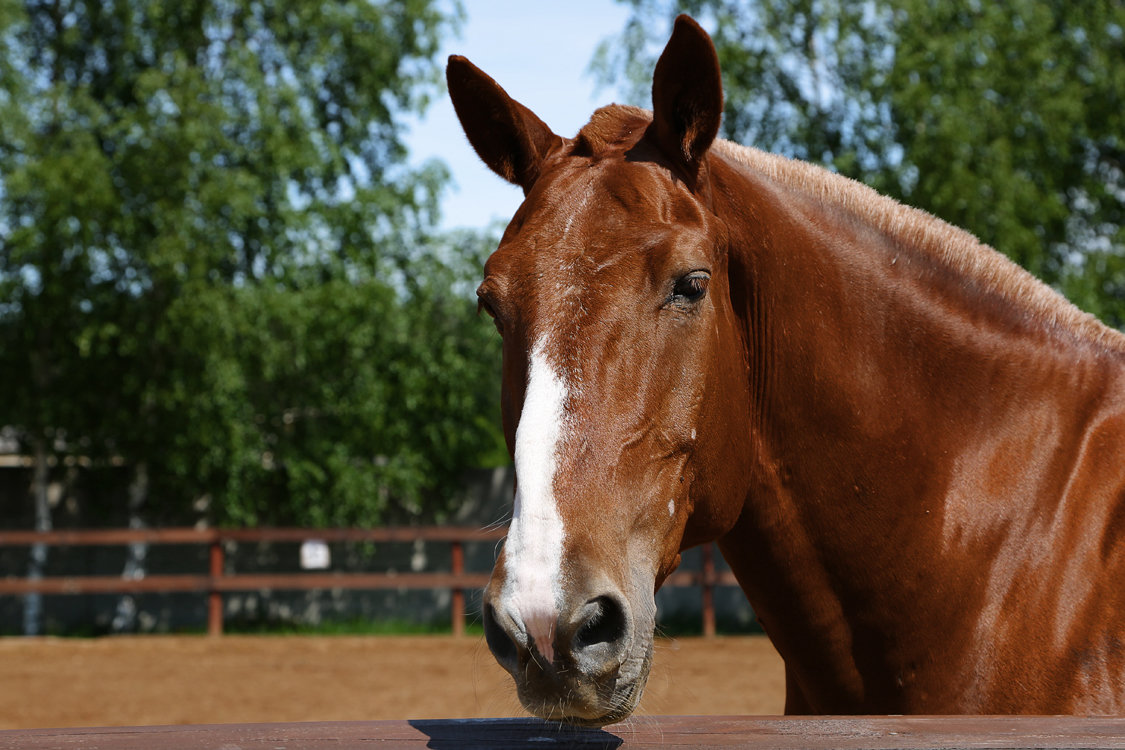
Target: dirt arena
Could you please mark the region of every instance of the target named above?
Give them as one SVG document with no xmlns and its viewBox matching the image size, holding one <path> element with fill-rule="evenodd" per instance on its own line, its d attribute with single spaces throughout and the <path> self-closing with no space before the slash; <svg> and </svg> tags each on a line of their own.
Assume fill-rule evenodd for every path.
<svg viewBox="0 0 1125 750">
<path fill-rule="evenodd" d="M 496 665 L 481 638 L 415 637 L 313 637 L 227 636 L 222 638 L 145 636 L 95 639 L 0 639 L 0 729 L 44 727 L 484 717 L 523 716 L 508 676 Z M 780 658 L 763 637 L 723 637 L 712 639 L 689 638 L 659 641 L 652 675 L 638 714 L 777 714 L 783 707 L 783 672 Z"/>
</svg>

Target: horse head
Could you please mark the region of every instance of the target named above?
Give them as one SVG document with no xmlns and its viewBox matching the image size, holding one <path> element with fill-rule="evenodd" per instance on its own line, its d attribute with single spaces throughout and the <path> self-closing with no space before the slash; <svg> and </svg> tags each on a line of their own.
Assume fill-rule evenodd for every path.
<svg viewBox="0 0 1125 750">
<path fill-rule="evenodd" d="M 746 491 L 749 409 L 746 349 L 730 297 L 741 293 L 728 280 L 727 229 L 712 211 L 707 152 L 717 135 L 723 103 L 718 62 L 710 37 L 693 21 L 681 16 L 653 74 L 653 112 L 618 105 L 600 109 L 574 139 L 562 138 L 465 58 L 450 57 L 447 72 L 450 96 L 472 146 L 492 171 L 523 188 L 525 199 L 486 265 L 477 296 L 503 337 L 502 403 L 505 436 L 515 464 L 517 490 L 509 533 L 483 597 L 486 642 L 501 665 L 512 674 L 524 707 L 541 717 L 597 726 L 622 719 L 634 709 L 646 682 L 652 657 L 656 590 L 679 563 L 681 549 L 720 536 L 735 523 Z"/>
</svg>

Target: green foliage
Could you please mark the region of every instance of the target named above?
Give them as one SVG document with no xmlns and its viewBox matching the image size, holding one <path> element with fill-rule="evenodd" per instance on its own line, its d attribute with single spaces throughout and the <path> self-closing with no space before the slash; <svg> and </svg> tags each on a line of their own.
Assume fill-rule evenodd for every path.
<svg viewBox="0 0 1125 750">
<path fill-rule="evenodd" d="M 1115 1 L 968 3 L 904 0 L 851 3 L 825 0 L 628 0 L 634 11 L 620 37 L 604 42 L 593 66 L 604 82 L 627 76 L 635 101 L 646 104 L 652 66 L 670 27 L 652 21 L 687 11 L 710 24 L 725 73 L 724 135 L 738 142 L 821 163 L 972 231 L 1114 326 L 1125 325 L 1125 187 L 1122 115 L 1125 110 L 1125 5 Z"/>
<path fill-rule="evenodd" d="M 1121 262 L 1125 242 L 1122 113 L 1125 108 L 1125 5 L 1101 1 L 982 4 L 959 9 L 947 4 L 916 0 L 900 3 L 895 22 L 900 29 L 895 70 L 889 81 L 899 139 L 907 155 L 897 174 L 901 194 L 955 223 L 966 227 L 1116 326 L 1125 323 L 1125 282 Z"/>
<path fill-rule="evenodd" d="M 877 165 L 892 157 L 885 152 L 894 145 L 890 137 L 889 111 L 871 87 L 892 67 L 893 55 L 886 11 L 871 3 L 817 2 L 810 0 L 628 0 L 634 11 L 620 37 L 606 40 L 599 46 L 592 67 L 604 85 L 616 81 L 624 72 L 630 98 L 642 106 L 649 106 L 652 70 L 677 13 L 687 13 L 706 22 L 712 31 L 723 74 L 725 103 L 722 136 L 729 139 L 793 157 L 825 163 Z M 654 23 L 654 19 L 667 19 L 667 25 Z"/>
<path fill-rule="evenodd" d="M 462 269 L 447 266 L 432 253 L 414 266 L 424 278 L 411 296 L 380 281 L 334 279 L 299 289 L 259 286 L 239 288 L 212 299 L 208 306 L 233 324 L 207 351 L 228 366 L 206 368 L 223 376 L 203 385 L 204 392 L 230 395 L 228 403 L 246 412 L 231 418 L 219 412 L 211 418 L 217 429 L 227 429 L 225 440 L 205 442 L 206 453 L 183 465 L 175 481 L 186 484 L 197 467 L 215 466 L 214 491 L 221 492 L 220 521 L 241 525 L 266 522 L 324 526 L 404 521 L 423 512 L 442 518 L 462 470 L 486 462 L 502 439 L 493 417 L 499 410 L 494 382 L 499 346 L 467 297 L 454 293 L 456 280 L 479 277 L 483 240 L 475 248 L 464 242 L 452 242 Z M 230 456 L 243 457 L 232 466 Z"/>
<path fill-rule="evenodd" d="M 28 441 L 45 440 L 56 451 L 147 466 L 153 499 L 171 512 L 210 497 L 213 518 L 223 523 L 375 523 L 396 515 L 444 512 L 456 472 L 493 454 L 497 439 L 492 377 L 498 353 L 461 282 L 478 274 L 484 237 L 435 237 L 433 227 L 446 170 L 436 163 L 410 171 L 400 136 L 403 115 L 420 109 L 439 90 L 440 72 L 433 59 L 443 35 L 459 21 L 430 0 L 317 2 L 237 0 L 0 1 L 0 366 L 8 393 L 0 424 L 15 426 Z"/>
</svg>

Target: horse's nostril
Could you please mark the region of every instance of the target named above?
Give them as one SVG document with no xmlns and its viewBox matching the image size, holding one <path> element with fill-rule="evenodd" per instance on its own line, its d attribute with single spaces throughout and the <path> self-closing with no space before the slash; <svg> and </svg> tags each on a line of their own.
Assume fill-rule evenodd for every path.
<svg viewBox="0 0 1125 750">
<path fill-rule="evenodd" d="M 579 652 L 601 644 L 614 644 L 625 638 L 627 631 L 627 617 L 623 606 L 615 597 L 601 596 L 590 601 L 586 608 L 586 619 L 574 636 L 575 651 Z"/>
<path fill-rule="evenodd" d="M 499 663 L 506 666 L 515 663 L 517 659 L 517 648 L 512 636 L 501 624 L 498 620 L 495 610 L 492 605 L 485 603 L 483 610 L 483 626 L 487 645 Z"/>
</svg>

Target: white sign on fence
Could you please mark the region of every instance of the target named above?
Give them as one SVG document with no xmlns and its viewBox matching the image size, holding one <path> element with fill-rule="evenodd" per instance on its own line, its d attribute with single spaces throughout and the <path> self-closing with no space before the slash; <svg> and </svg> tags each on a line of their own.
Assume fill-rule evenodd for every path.
<svg viewBox="0 0 1125 750">
<path fill-rule="evenodd" d="M 305 570 L 324 570 L 329 568 L 331 564 L 331 556 L 328 544 L 319 540 L 305 540 L 300 547 L 300 567 Z"/>
</svg>

